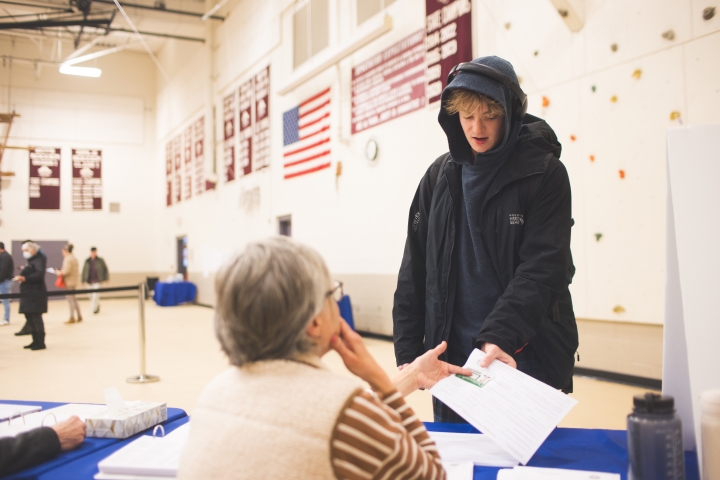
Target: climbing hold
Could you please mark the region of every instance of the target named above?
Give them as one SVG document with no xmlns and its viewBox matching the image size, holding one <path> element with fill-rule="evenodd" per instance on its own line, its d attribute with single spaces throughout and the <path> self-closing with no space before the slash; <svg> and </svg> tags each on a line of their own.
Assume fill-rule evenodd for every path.
<svg viewBox="0 0 720 480">
<path fill-rule="evenodd" d="M 595 161 L 595 157 L 594 155 L 590 155 L 589 158 L 591 162 L 594 162 Z"/>
<path fill-rule="evenodd" d="M 342 162 L 340 161 L 338 161 L 336 167 L 336 177 L 338 177 L 342 175 Z"/>
<path fill-rule="evenodd" d="M 618 314 L 625 313 L 626 311 L 622 306 L 618 305 L 613 308 L 613 312 Z"/>
<path fill-rule="evenodd" d="M 617 96 L 613 95 L 610 99 L 610 100 L 612 103 L 616 103 L 618 100 Z"/>
<path fill-rule="evenodd" d="M 662 35 L 662 37 L 670 41 L 674 40 L 675 38 L 675 33 L 672 29 L 665 31 Z"/>
<path fill-rule="evenodd" d="M 596 87 L 597 86 L 593 85 L 591 86 L 591 90 L 593 93 L 596 92 Z"/>
<path fill-rule="evenodd" d="M 681 113 L 678 111 L 672 111 L 670 115 L 670 120 L 675 120 L 680 118 L 681 117 Z"/>
<path fill-rule="evenodd" d="M 533 52 L 534 56 L 538 56 L 539 55 L 539 51 L 537 50 Z"/>
<path fill-rule="evenodd" d="M 542 106 L 545 107 L 549 106 L 550 102 L 548 98 L 545 96 L 543 96 L 542 99 Z"/>
<path fill-rule="evenodd" d="M 564 9 L 558 9 L 558 12 L 561 17 L 566 18 L 569 14 L 568 10 Z"/>
<path fill-rule="evenodd" d="M 518 76 L 518 84 L 522 84 L 523 82 L 523 78 L 520 76 Z"/>
<path fill-rule="evenodd" d="M 570 137 L 571 141 L 575 141 L 576 140 L 576 136 L 574 135 L 570 135 Z"/>
<path fill-rule="evenodd" d="M 603 235 L 602 233 L 595 233 L 594 235 L 596 239 L 596 242 L 599 242 Z"/>
<path fill-rule="evenodd" d="M 633 72 L 632 77 L 639 80 L 640 79 L 642 74 L 642 70 L 641 69 L 637 69 Z"/>
<path fill-rule="evenodd" d="M 703 19 L 705 20 L 709 20 L 713 18 L 715 14 L 716 8 L 714 7 L 708 7 L 703 10 Z"/>
<path fill-rule="evenodd" d="M 623 179 L 625 178 L 625 171 L 621 169 L 621 170 L 618 171 L 619 175 L 620 178 Z"/>
<path fill-rule="evenodd" d="M 612 51 L 615 52 L 618 50 L 618 46 L 617 43 L 613 43 L 610 48 L 611 48 Z"/>
<path fill-rule="evenodd" d="M 504 24 L 505 29 L 508 30 L 511 28 L 511 24 L 512 23 L 508 22 Z"/>
</svg>

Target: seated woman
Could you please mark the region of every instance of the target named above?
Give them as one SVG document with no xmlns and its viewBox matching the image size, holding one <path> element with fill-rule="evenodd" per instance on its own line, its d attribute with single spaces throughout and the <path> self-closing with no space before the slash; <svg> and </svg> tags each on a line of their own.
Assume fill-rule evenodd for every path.
<svg viewBox="0 0 720 480">
<path fill-rule="evenodd" d="M 403 478 L 442 479 L 445 475 L 434 442 L 403 397 L 418 388 L 428 388 L 451 373 L 471 374 L 467 370 L 439 361 L 438 356 L 446 349 L 444 343 L 415 360 L 392 381 L 371 356 L 360 337 L 341 319 L 336 301 L 342 294 L 342 284 L 332 282 L 328 269 L 317 252 L 282 236 L 251 244 L 239 255 L 223 267 L 216 277 L 217 300 L 215 322 L 216 334 L 233 367 L 213 379 L 200 397 L 193 413 L 189 438 L 182 455 L 178 475 L 178 479 L 310 479 Z M 336 350 L 349 370 L 359 378 L 334 374 L 325 368 L 319 359 L 332 349 Z M 367 391 L 362 379 L 373 389 Z"/>
</svg>

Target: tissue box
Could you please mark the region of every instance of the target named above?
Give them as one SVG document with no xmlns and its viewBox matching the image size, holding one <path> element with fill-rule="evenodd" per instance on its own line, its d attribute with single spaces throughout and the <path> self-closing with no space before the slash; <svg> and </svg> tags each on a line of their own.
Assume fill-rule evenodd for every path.
<svg viewBox="0 0 720 480">
<path fill-rule="evenodd" d="M 119 410 L 106 409 L 85 418 L 87 430 L 87 437 L 123 439 L 161 423 L 167 419 L 167 408 L 166 403 L 138 402 Z"/>
</svg>

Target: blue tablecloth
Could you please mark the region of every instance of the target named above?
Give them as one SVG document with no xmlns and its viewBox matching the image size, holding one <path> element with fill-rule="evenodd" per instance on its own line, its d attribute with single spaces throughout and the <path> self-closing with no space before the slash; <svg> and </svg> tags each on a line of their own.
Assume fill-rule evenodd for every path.
<svg viewBox="0 0 720 480">
<path fill-rule="evenodd" d="M 628 459 L 627 448 L 627 435 L 625 430 L 612 430 L 557 428 L 550 435 L 529 462 L 529 466 L 595 471 L 621 474 L 622 480 L 627 480 Z M 479 433 L 476 429 L 467 424 L 425 423 L 428 431 L 439 431 L 465 433 Z M 699 473 L 696 452 L 685 452 L 686 480 L 699 480 Z M 474 480 L 496 480 L 498 468 L 474 466 Z"/>
<path fill-rule="evenodd" d="M 197 287 L 192 282 L 177 282 L 171 283 L 161 282 L 157 282 L 154 291 L 153 298 L 157 305 L 162 306 L 174 306 L 182 303 L 191 302 L 195 300 L 197 292 Z"/>
<path fill-rule="evenodd" d="M 77 448 L 68 452 L 62 453 L 53 459 L 35 467 L 11 475 L 0 477 L 4 480 L 37 479 L 43 474 L 47 474 L 46 479 L 55 478 L 53 472 L 68 463 L 78 461 L 89 455 L 138 437 L 146 431 L 124 440 L 100 438 L 86 438 L 84 442 Z M 64 405 L 67 403 L 6 400 L 0 400 L 0 403 L 7 404 L 40 405 L 45 410 Z M 188 418 L 185 410 L 174 408 L 168 408 L 168 419 L 161 424 L 164 426 L 182 419 Z M 80 478 L 76 476 L 71 478 Z M 152 429 L 148 431 L 151 433 Z"/>
</svg>

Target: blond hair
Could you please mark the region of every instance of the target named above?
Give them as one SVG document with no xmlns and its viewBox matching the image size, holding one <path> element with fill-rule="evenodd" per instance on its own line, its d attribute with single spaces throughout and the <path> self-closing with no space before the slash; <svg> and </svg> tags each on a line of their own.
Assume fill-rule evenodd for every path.
<svg viewBox="0 0 720 480">
<path fill-rule="evenodd" d="M 449 115 L 453 115 L 459 112 L 475 112 L 476 109 L 483 105 L 487 106 L 488 113 L 499 115 L 505 114 L 502 104 L 491 98 L 485 95 L 468 90 L 459 88 L 451 92 L 449 98 L 445 103 L 443 108 Z"/>
</svg>

